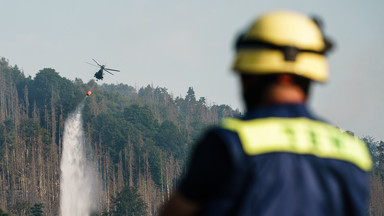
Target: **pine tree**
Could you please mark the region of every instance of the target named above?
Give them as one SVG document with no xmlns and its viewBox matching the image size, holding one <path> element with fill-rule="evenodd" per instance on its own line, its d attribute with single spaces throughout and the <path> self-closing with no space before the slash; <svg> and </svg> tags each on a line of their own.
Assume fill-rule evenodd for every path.
<svg viewBox="0 0 384 216">
<path fill-rule="evenodd" d="M 44 214 L 42 209 L 44 208 L 43 204 L 41 203 L 35 203 L 33 207 L 31 207 L 31 212 L 30 216 L 43 216 Z"/>
<path fill-rule="evenodd" d="M 113 214 L 114 212 L 114 215 L 137 216 L 143 216 L 148 215 L 146 211 L 147 207 L 145 203 L 141 197 L 138 193 L 136 188 L 127 186 L 125 186 L 118 194 L 113 200 L 112 204 L 114 205 L 112 209 L 114 209 Z"/>
</svg>

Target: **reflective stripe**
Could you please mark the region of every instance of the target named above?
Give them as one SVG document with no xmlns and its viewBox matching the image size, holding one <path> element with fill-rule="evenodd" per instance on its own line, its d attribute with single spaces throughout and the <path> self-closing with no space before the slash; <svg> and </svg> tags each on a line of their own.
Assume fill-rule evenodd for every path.
<svg viewBox="0 0 384 216">
<path fill-rule="evenodd" d="M 339 128 L 317 121 L 311 120 L 307 118 L 267 118 L 243 121 L 239 119 L 229 118 L 222 121 L 221 126 L 225 129 L 237 132 L 242 144 L 245 153 L 249 155 L 255 155 L 276 152 L 287 152 L 299 154 L 309 154 L 324 158 L 329 158 L 347 161 L 352 163 L 364 170 L 368 171 L 372 168 L 372 163 L 369 152 L 364 142 L 350 134 L 341 132 Z"/>
</svg>

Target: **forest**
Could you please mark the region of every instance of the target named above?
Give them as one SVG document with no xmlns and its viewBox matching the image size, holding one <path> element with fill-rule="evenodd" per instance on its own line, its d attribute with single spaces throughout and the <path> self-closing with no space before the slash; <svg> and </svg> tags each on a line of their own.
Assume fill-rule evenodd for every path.
<svg viewBox="0 0 384 216">
<path fill-rule="evenodd" d="M 155 87 L 151 85 L 137 89 L 125 84 L 100 84 L 92 80 L 85 84 L 81 79 L 70 80 L 62 76 L 52 68 L 44 68 L 33 77 L 26 77 L 17 65 L 9 65 L 8 60 L 1 57 L 0 62 L 0 215 L 59 215 L 60 195 L 60 162 L 63 144 L 63 133 L 65 120 L 68 116 L 84 98 L 87 91 L 91 89 L 92 95 L 86 99 L 83 115 L 83 129 L 86 142 L 91 151 L 89 155 L 96 163 L 102 193 L 98 200 L 98 209 L 91 215 L 156 215 L 161 204 L 169 198 L 185 168 L 189 153 L 205 129 L 218 123 L 223 118 L 241 115 L 240 111 L 225 105 L 210 104 L 204 97 L 196 98 L 193 87 L 187 88 L 185 96 L 175 96 L 164 87 Z M 371 199 L 368 211 L 370 215 L 384 215 L 384 142 L 375 140 L 372 136 L 362 137 L 370 149 L 374 163 L 374 169 L 371 173 Z"/>
<path fill-rule="evenodd" d="M 178 177 L 182 174 L 188 153 L 204 128 L 216 124 L 224 117 L 239 115 L 241 113 L 226 105 L 208 105 L 204 97 L 196 98 L 193 88 L 187 89 L 185 97 L 180 96 L 174 97 L 166 88 L 149 86 L 138 89 L 122 84 L 98 84 L 93 80 L 86 83 L 79 79 L 72 81 L 62 77 L 53 68 L 45 68 L 39 71 L 34 78 L 25 76 L 16 65 L 12 67 L 4 57 L 0 61 L 0 209 L 5 213 L 15 215 L 30 215 L 35 212 L 47 215 L 59 215 L 60 172 L 63 132 L 65 120 L 68 116 L 84 98 L 87 91 L 91 90 L 93 95 L 86 99 L 83 115 L 84 134 L 98 168 L 102 190 L 98 205 L 99 209 L 94 215 L 125 215 L 125 209 L 132 209 L 129 215 L 155 215 L 161 203 L 169 197 L 177 182 Z"/>
</svg>

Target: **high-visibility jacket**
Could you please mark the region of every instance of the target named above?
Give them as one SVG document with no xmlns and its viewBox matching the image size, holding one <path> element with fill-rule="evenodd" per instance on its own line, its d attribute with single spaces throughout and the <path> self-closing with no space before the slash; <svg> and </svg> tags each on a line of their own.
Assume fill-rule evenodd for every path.
<svg viewBox="0 0 384 216">
<path fill-rule="evenodd" d="M 198 145 L 185 178 L 179 187 L 180 192 L 188 198 L 200 203 L 203 207 L 203 215 L 290 215 L 294 216 L 305 215 L 366 215 L 369 191 L 369 183 L 368 172 L 371 168 L 372 164 L 369 153 L 364 143 L 357 138 L 335 127 L 314 119 L 303 105 L 283 105 L 257 110 L 241 119 L 225 119 L 220 127 L 210 131 Z M 222 152 L 216 155 L 215 151 Z"/>
</svg>

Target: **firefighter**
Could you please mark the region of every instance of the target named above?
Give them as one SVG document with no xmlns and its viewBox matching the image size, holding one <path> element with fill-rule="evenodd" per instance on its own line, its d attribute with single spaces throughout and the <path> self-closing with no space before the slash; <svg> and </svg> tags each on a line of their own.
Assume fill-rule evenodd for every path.
<svg viewBox="0 0 384 216">
<path fill-rule="evenodd" d="M 278 10 L 266 13 L 258 18 L 236 41 L 236 55 L 232 69 L 240 76 L 244 102 L 247 110 L 243 117 L 224 119 L 219 127 L 208 130 L 196 146 L 186 173 L 174 194 L 161 210 L 161 215 L 287 215 L 291 216 L 308 215 L 366 215 L 369 195 L 369 174 L 372 164 L 368 150 L 361 140 L 323 121 L 311 113 L 307 106 L 311 82 L 326 82 L 329 75 L 326 55 L 332 47 L 332 43 L 324 34 L 319 20 L 293 11 Z"/>
</svg>

